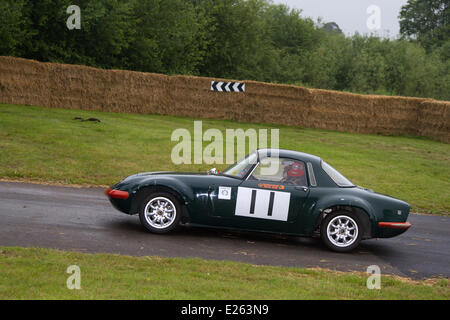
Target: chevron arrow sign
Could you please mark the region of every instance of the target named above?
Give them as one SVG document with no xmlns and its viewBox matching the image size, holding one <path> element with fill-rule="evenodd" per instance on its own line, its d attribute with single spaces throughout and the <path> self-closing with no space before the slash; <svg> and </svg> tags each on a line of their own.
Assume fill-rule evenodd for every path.
<svg viewBox="0 0 450 320">
<path fill-rule="evenodd" d="M 232 82 L 227 82 L 211 81 L 211 91 L 228 92 L 245 92 L 245 85 L 244 83 Z"/>
</svg>

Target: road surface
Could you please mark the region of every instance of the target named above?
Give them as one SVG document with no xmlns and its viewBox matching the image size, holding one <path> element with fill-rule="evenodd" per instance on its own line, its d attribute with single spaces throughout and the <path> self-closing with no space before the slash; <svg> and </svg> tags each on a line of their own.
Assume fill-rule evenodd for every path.
<svg viewBox="0 0 450 320">
<path fill-rule="evenodd" d="M 406 233 L 398 237 L 389 239 L 375 239 L 364 241 L 355 252 L 348 254 L 334 253 L 325 248 L 319 239 L 275 236 L 266 234 L 223 231 L 212 229 L 185 227 L 175 233 L 166 235 L 157 235 L 149 233 L 141 226 L 137 216 L 129 216 L 114 210 L 100 188 L 79 188 L 48 186 L 32 184 L 0 182 L 0 246 L 42 247 L 87 252 L 113 253 L 136 256 L 197 257 L 206 259 L 239 261 L 253 264 L 301 267 L 320 267 L 343 271 L 353 271 L 366 272 L 369 265 L 378 265 L 383 273 L 410 277 L 414 279 L 450 276 L 450 218 L 442 216 L 430 216 L 411 214 L 409 220 L 413 225 Z"/>
</svg>

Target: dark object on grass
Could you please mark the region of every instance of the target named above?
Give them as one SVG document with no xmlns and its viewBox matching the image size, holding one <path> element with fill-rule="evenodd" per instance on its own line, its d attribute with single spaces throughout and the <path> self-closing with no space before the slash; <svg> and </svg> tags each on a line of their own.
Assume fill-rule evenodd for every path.
<svg viewBox="0 0 450 320">
<path fill-rule="evenodd" d="M 102 122 L 98 119 L 96 118 L 89 118 L 81 121 L 85 121 L 98 122 Z"/>
<path fill-rule="evenodd" d="M 76 117 L 74 118 L 72 119 L 74 120 L 87 121 L 96 122 L 100 122 L 98 123 L 102 122 L 100 120 L 96 118 L 92 118 L 84 119 L 80 117 Z"/>
</svg>

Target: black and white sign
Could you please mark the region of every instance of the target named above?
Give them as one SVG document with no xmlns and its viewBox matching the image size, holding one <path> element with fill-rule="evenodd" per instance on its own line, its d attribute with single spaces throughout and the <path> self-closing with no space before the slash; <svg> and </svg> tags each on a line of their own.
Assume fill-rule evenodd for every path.
<svg viewBox="0 0 450 320">
<path fill-rule="evenodd" d="M 234 82 L 226 82 L 212 81 L 211 84 L 211 91 L 226 92 L 245 92 L 245 85 L 244 83 Z"/>
<path fill-rule="evenodd" d="M 239 187 L 237 197 L 235 215 L 249 217 L 272 220 L 287 221 L 288 217 L 291 193 L 287 192 L 284 192 L 268 190 L 254 189 L 242 187 Z"/>
</svg>

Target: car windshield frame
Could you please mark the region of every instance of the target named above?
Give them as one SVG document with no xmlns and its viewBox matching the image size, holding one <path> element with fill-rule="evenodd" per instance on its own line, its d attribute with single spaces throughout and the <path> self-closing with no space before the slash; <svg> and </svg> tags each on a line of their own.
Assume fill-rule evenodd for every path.
<svg viewBox="0 0 450 320">
<path fill-rule="evenodd" d="M 259 153 L 256 151 L 251 153 L 244 158 L 242 160 L 238 161 L 229 167 L 224 170 L 223 171 L 223 172 L 219 174 L 221 175 L 238 179 L 243 180 L 244 180 L 253 172 L 254 168 L 258 165 L 259 161 Z M 248 161 L 248 164 L 251 164 L 253 165 L 248 169 L 244 176 L 235 175 L 226 173 L 228 171 L 236 167 L 240 164 L 246 161 L 252 157 L 252 156 L 256 156 L 255 162 L 252 164 L 251 161 L 253 160 Z"/>
<path fill-rule="evenodd" d="M 337 170 L 325 161 L 321 160 L 321 167 L 323 170 L 332 180 L 338 187 L 345 188 L 349 188 L 356 187 L 356 185 L 354 184 Z"/>
</svg>

